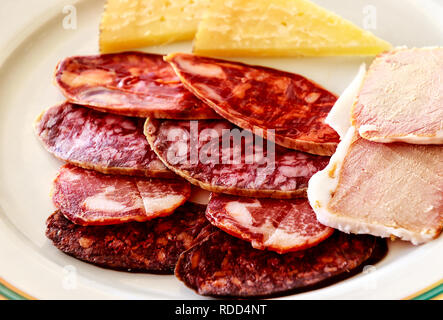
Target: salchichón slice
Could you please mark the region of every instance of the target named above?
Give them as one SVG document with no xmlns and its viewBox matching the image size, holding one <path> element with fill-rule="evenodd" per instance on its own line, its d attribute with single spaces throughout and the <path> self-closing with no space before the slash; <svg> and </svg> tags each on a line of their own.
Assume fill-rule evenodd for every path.
<svg viewBox="0 0 443 320">
<path fill-rule="evenodd" d="M 148 119 L 145 125 L 145 134 L 153 150 L 167 167 L 190 182 L 208 191 L 244 196 L 280 198 L 287 199 L 305 195 L 309 179 L 316 172 L 322 169 L 327 165 L 329 158 L 310 154 L 284 148 L 267 141 L 263 142 L 261 138 L 247 131 L 242 132 L 226 120 L 200 120 L 195 122 Z"/>
<path fill-rule="evenodd" d="M 69 163 L 88 169 L 93 169 L 103 173 L 172 178 L 176 175 L 164 166 L 149 146 L 143 133 L 143 120 L 138 118 L 126 117 L 97 111 L 81 106 L 66 102 L 47 109 L 39 116 L 34 125 L 36 133 L 47 150 L 58 158 Z"/>
</svg>

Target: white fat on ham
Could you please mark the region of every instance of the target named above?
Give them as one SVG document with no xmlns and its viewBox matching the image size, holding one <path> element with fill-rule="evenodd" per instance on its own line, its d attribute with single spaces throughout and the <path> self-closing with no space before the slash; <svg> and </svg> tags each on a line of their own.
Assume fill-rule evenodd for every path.
<svg viewBox="0 0 443 320">
<path fill-rule="evenodd" d="M 373 138 L 370 140 L 382 143 L 403 142 L 411 144 L 420 144 L 424 145 L 429 144 L 434 144 L 436 145 L 443 144 L 443 129 L 438 130 L 434 133 L 436 134 L 431 137 L 418 136 L 414 134 L 408 134 L 401 137 L 390 138 L 384 137 L 379 137 Z M 361 126 L 359 129 L 359 134 L 363 136 L 367 132 L 375 131 L 377 127 L 370 125 L 365 126 Z M 443 121 L 442 119 L 440 127 L 443 128 Z"/>
<path fill-rule="evenodd" d="M 285 232 L 280 230 L 280 236 L 275 236 L 279 231 L 272 223 L 272 218 L 265 220 L 263 224 L 259 225 L 254 224 L 254 220 L 250 212 L 250 208 L 260 208 L 260 202 L 256 200 L 251 203 L 246 203 L 239 201 L 231 201 L 226 204 L 225 208 L 227 212 L 235 222 L 239 223 L 243 228 L 247 228 L 253 234 L 263 234 L 263 239 L 258 240 L 254 239 L 250 239 L 251 243 L 254 248 L 262 249 L 266 247 L 273 247 L 286 248 L 291 247 L 303 241 L 305 239 L 301 239 Z M 230 227 L 234 227 L 235 223 Z"/>
<path fill-rule="evenodd" d="M 93 97 L 93 101 L 95 101 L 98 103 L 111 105 L 115 105 L 117 107 L 121 107 L 123 108 L 127 106 L 121 102 L 121 97 L 113 92 L 108 91 L 101 89 L 92 88 L 79 93 L 78 98 L 81 99 L 90 99 L 90 97 Z"/>
<path fill-rule="evenodd" d="M 309 173 L 309 169 L 304 167 L 295 167 L 285 166 L 281 166 L 277 169 L 279 169 L 280 173 L 286 177 L 297 177 L 306 175 Z"/>
<path fill-rule="evenodd" d="M 200 63 L 198 64 L 194 63 L 188 59 L 184 58 L 177 58 L 176 61 L 181 69 L 188 73 L 208 77 L 212 77 L 222 79 L 226 79 L 226 75 L 221 67 L 214 64 L 206 63 Z M 171 67 L 176 67 L 173 63 Z"/>
<path fill-rule="evenodd" d="M 191 185 L 191 194 L 188 200 L 190 202 L 203 205 L 207 205 L 209 201 L 210 194 L 212 194 L 209 191 L 205 190 L 193 185 Z"/>
<path fill-rule="evenodd" d="M 77 87 L 89 85 L 98 85 L 107 84 L 112 81 L 112 76 L 109 71 L 100 70 L 96 69 L 97 70 L 88 70 L 81 73 L 81 75 L 67 71 L 64 72 L 62 76 L 62 81 L 72 86 L 73 87 Z"/>
<path fill-rule="evenodd" d="M 325 122 L 333 128 L 339 135 L 343 139 L 351 125 L 350 118 L 352 105 L 353 105 L 357 97 L 359 91 L 363 83 L 364 78 L 366 73 L 366 64 L 362 64 L 359 69 L 358 73 L 350 84 L 339 97 L 331 110 L 325 120 Z"/>
<path fill-rule="evenodd" d="M 231 215 L 231 216 L 243 225 L 250 228 L 253 228 L 253 219 L 250 213 L 249 212 L 249 208 L 254 208 L 252 207 L 259 208 L 261 204 L 257 201 L 256 201 L 252 203 L 242 203 L 238 201 L 231 201 L 226 204 L 226 209 Z"/>
<path fill-rule="evenodd" d="M 164 211 L 170 212 L 171 208 L 177 207 L 177 204 L 184 203 L 187 198 L 182 195 L 170 195 L 166 194 L 159 197 L 152 197 L 146 196 L 142 197 L 146 213 L 148 214 L 157 214 Z"/>
<path fill-rule="evenodd" d="M 351 127 L 337 148 L 327 167 L 313 176 L 309 182 L 308 199 L 319 221 L 323 224 L 348 233 L 367 234 L 384 237 L 396 237 L 417 244 L 430 241 L 439 235 L 443 226 L 443 148 L 436 146 L 411 145 L 399 143 L 385 144 L 368 141 L 359 137 L 355 128 Z"/>
<path fill-rule="evenodd" d="M 134 201 L 131 206 L 116 200 L 112 195 L 113 192 L 115 192 L 115 188 L 116 187 L 112 186 L 106 189 L 110 189 L 100 193 L 98 193 L 86 198 L 83 202 L 81 207 L 84 211 L 109 213 L 118 212 L 122 213 L 143 208 L 143 202 L 136 198 L 134 198 Z"/>
<path fill-rule="evenodd" d="M 223 98 L 213 89 L 209 86 L 203 83 L 198 83 L 194 85 L 194 86 L 201 91 L 205 92 L 207 96 L 211 99 L 218 101 L 223 100 Z"/>
<path fill-rule="evenodd" d="M 136 180 L 136 186 L 138 191 L 144 205 L 144 209 L 147 216 L 152 216 L 154 217 L 172 213 L 176 208 L 185 202 L 190 195 L 190 186 L 187 182 L 176 180 L 149 179 L 147 180 Z"/>
</svg>

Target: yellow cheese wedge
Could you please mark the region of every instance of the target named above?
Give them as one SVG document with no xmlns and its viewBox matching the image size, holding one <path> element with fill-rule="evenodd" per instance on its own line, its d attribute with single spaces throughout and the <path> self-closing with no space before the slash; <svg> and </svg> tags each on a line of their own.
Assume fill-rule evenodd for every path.
<svg viewBox="0 0 443 320">
<path fill-rule="evenodd" d="M 344 55 L 376 55 L 391 48 L 390 44 L 335 14 L 309 1 L 303 0 L 213 0 L 199 25 L 194 44 L 194 53 L 223 56 L 321 56 Z"/>
<path fill-rule="evenodd" d="M 202 17 L 203 11 L 207 8 L 208 0 L 108 0 L 105 6 L 105 10 L 103 14 L 100 29 L 100 51 L 104 53 L 109 52 L 119 51 L 153 45 L 163 44 L 175 41 L 185 40 L 189 40 L 193 38 L 197 29 L 197 26 Z"/>
</svg>

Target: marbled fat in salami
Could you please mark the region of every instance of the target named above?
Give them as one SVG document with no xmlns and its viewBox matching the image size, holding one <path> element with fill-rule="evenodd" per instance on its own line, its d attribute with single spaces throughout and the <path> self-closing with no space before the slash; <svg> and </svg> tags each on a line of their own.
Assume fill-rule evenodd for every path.
<svg viewBox="0 0 443 320">
<path fill-rule="evenodd" d="M 304 198 L 290 200 L 240 197 L 221 194 L 212 194 L 206 210 L 206 217 L 213 225 L 234 236 L 250 242 L 255 249 L 266 249 L 282 253 L 302 250 L 316 245 L 331 236 L 334 230 L 319 223 L 314 212 L 310 206 L 308 200 Z"/>
<path fill-rule="evenodd" d="M 53 201 L 55 205 L 68 219 L 77 224 L 84 225 L 107 225 L 124 223 L 130 221 L 145 221 L 162 216 L 170 215 L 175 209 L 183 204 L 190 197 L 190 184 L 183 180 L 129 177 L 114 175 L 108 175 L 70 165 L 66 165 L 61 168 L 57 177 L 54 182 Z"/>
<path fill-rule="evenodd" d="M 240 63 L 182 53 L 169 54 L 166 59 L 173 67 L 186 87 L 223 117 L 240 127 L 252 131 L 260 129 L 257 133 L 285 147 L 320 155 L 332 155 L 339 141 L 339 136 L 324 120 L 337 99 L 336 96 L 313 82 L 300 75 L 264 67 L 247 65 Z M 274 129 L 274 133 L 268 133 L 267 129 Z"/>
<path fill-rule="evenodd" d="M 305 194 L 310 177 L 328 164 L 329 157 L 318 156 L 284 148 L 270 143 L 265 140 L 261 147 L 256 135 L 246 131 L 242 132 L 226 120 L 202 120 L 193 122 L 185 121 L 147 119 L 145 126 L 145 134 L 151 147 L 167 167 L 194 184 L 208 191 L 255 197 L 292 198 Z M 242 139 L 238 134 L 244 134 Z M 274 149 L 268 147 L 274 145 Z"/>
<path fill-rule="evenodd" d="M 95 109 L 127 116 L 164 118 L 179 119 L 206 119 L 219 118 L 213 110 L 198 99 L 184 87 L 170 65 L 163 61 L 162 55 L 144 53 L 140 52 L 122 52 L 122 53 L 69 57 L 62 60 L 57 66 L 55 74 L 55 83 L 70 102 L 88 106 Z"/>
<path fill-rule="evenodd" d="M 143 119 L 127 117 L 100 112 L 84 107 L 66 102 L 48 109 L 41 114 L 34 125 L 37 134 L 47 150 L 63 161 L 88 169 L 92 169 L 104 173 L 173 178 L 175 174 L 166 168 L 151 149 L 143 133 Z"/>
<path fill-rule="evenodd" d="M 136 222 L 107 226 L 82 226 L 74 224 L 67 219 L 58 211 L 48 218 L 46 235 L 58 249 L 78 259 L 106 268 L 138 272 L 173 273 L 175 265 L 180 254 L 195 244 L 201 231 L 208 223 L 204 216 L 204 206 L 187 203 L 177 209 L 173 216 L 155 219 L 147 222 Z"/>
<path fill-rule="evenodd" d="M 367 263 L 374 264 L 373 255 L 377 254 L 377 260 L 383 257 L 387 249 L 385 240 L 377 240 L 374 236 L 360 235 L 354 235 L 337 232 L 317 246 L 301 251 L 283 254 L 255 249 L 247 242 L 233 237 L 221 231 L 216 231 L 182 254 L 178 260 L 175 272 L 176 277 L 198 293 L 202 295 L 230 297 L 260 297 L 282 295 L 320 287 L 350 276 L 359 271 Z"/>
</svg>

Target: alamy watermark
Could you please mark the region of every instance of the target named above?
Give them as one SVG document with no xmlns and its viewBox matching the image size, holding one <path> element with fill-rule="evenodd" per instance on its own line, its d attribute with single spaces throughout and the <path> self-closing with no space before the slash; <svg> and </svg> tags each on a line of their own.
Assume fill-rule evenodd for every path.
<svg viewBox="0 0 443 320">
<path fill-rule="evenodd" d="M 65 5 L 62 10 L 62 13 L 65 15 L 62 21 L 62 25 L 65 30 L 76 30 L 77 28 L 77 10 L 75 6 L 73 5 Z"/>
<path fill-rule="evenodd" d="M 367 265 L 363 267 L 363 271 L 362 271 L 365 276 L 363 279 L 364 281 L 364 289 L 367 290 L 376 290 L 377 288 L 377 281 L 375 275 L 376 267 L 372 265 Z"/>
<path fill-rule="evenodd" d="M 251 164 L 258 164 L 266 170 L 270 170 L 275 168 L 275 143 L 271 141 L 264 139 L 263 136 L 270 138 L 275 137 L 275 130 L 254 130 L 255 135 L 250 131 L 236 128 L 230 129 L 219 127 L 203 128 L 200 130 L 198 121 L 189 121 L 189 127 L 175 127 L 167 132 L 166 140 L 170 143 L 166 155 L 167 161 L 173 165 L 196 165 L 200 163 L 204 165 L 211 165 L 226 164 L 230 165 Z"/>
<path fill-rule="evenodd" d="M 367 30 L 375 30 L 377 27 L 377 10 L 375 6 L 373 5 L 367 5 L 365 6 L 364 6 L 362 11 L 363 13 L 363 28 Z"/>
<path fill-rule="evenodd" d="M 77 271 L 75 267 L 71 265 L 68 265 L 63 268 L 63 273 L 64 275 L 62 279 L 62 285 L 63 289 L 68 290 L 75 290 L 77 287 Z"/>
</svg>

